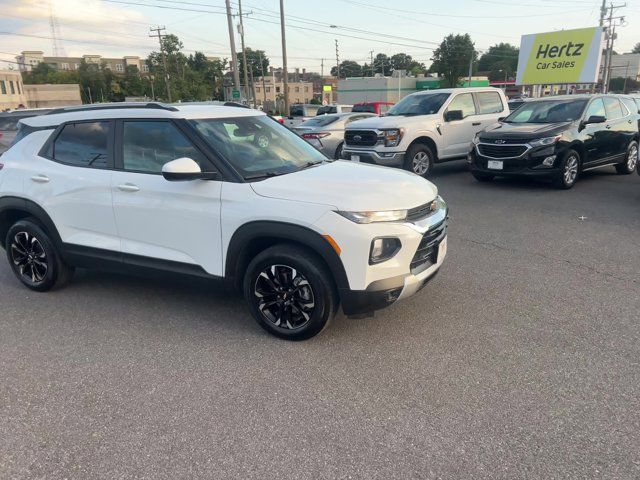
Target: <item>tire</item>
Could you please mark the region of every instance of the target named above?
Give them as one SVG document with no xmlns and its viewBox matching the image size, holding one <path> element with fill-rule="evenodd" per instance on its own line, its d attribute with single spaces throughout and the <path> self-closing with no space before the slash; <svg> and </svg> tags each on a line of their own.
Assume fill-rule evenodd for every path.
<svg viewBox="0 0 640 480">
<path fill-rule="evenodd" d="M 631 174 L 635 171 L 638 163 L 638 143 L 635 141 L 631 141 L 628 147 L 626 155 L 623 163 L 616 165 L 615 166 L 617 173 L 626 175 Z"/>
<path fill-rule="evenodd" d="M 475 172 L 476 171 L 472 172 L 472 174 L 475 179 L 481 182 L 491 182 L 495 177 L 495 175 L 481 172 Z"/>
<path fill-rule="evenodd" d="M 74 269 L 64 263 L 52 240 L 43 228 L 32 218 L 26 218 L 15 223 L 8 231 L 5 241 L 5 248 L 8 261 L 16 277 L 28 288 L 32 290 L 42 292 L 61 287 L 70 281 L 73 275 Z"/>
<path fill-rule="evenodd" d="M 581 163 L 580 155 L 574 150 L 568 150 L 561 161 L 559 163 L 559 167 L 560 171 L 553 181 L 555 187 L 561 189 L 571 189 L 575 184 L 579 174 Z"/>
<path fill-rule="evenodd" d="M 340 160 L 342 157 L 343 145 L 345 144 L 341 143 L 340 143 L 337 148 L 334 155 L 334 159 L 336 160 Z"/>
<path fill-rule="evenodd" d="M 289 340 L 303 340 L 311 338 L 326 328 L 337 311 L 339 299 L 330 273 L 319 257 L 309 250 L 291 244 L 281 244 L 266 249 L 253 259 L 247 269 L 243 284 L 244 295 L 254 318 L 263 329 L 275 336 Z"/>
<path fill-rule="evenodd" d="M 404 169 L 426 178 L 430 175 L 434 165 L 435 159 L 435 155 L 431 148 L 425 144 L 417 143 L 410 146 L 405 155 L 404 165 Z"/>
</svg>

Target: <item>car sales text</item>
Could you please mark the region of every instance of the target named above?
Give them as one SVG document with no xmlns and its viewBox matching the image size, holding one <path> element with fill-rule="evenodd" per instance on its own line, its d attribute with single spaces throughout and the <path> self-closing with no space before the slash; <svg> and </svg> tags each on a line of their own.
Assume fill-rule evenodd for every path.
<svg viewBox="0 0 640 480">
<path fill-rule="evenodd" d="M 547 44 L 545 45 L 539 45 L 536 55 L 536 59 L 541 58 L 557 58 L 562 56 L 569 57 L 577 57 L 581 56 L 584 45 L 583 43 L 577 43 L 569 42 L 561 46 Z M 537 70 L 548 69 L 571 68 L 575 66 L 575 61 L 567 60 L 569 61 L 553 61 L 539 62 L 535 65 Z"/>
</svg>

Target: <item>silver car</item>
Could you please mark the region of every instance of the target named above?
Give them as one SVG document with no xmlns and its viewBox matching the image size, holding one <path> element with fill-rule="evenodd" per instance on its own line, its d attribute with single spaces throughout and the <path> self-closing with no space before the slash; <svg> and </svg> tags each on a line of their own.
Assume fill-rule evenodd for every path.
<svg viewBox="0 0 640 480">
<path fill-rule="evenodd" d="M 329 114 L 318 116 L 308 120 L 293 128 L 294 131 L 308 142 L 330 158 L 337 159 L 342 158 L 342 150 L 344 139 L 344 134 L 346 125 L 354 121 L 377 116 L 375 114 L 367 113 L 345 113 L 341 114 Z"/>
</svg>

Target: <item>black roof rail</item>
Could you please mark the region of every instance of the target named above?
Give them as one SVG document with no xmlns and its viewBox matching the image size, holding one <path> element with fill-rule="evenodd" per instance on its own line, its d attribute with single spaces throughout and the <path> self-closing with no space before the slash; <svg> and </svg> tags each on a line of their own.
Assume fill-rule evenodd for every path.
<svg viewBox="0 0 640 480">
<path fill-rule="evenodd" d="M 250 107 L 246 105 L 237 102 L 227 101 L 223 104 L 223 106 L 234 107 L 245 108 L 249 109 Z"/>
<path fill-rule="evenodd" d="M 64 113 L 100 110 L 123 109 L 138 109 L 136 108 L 145 109 L 160 109 L 168 111 L 179 111 L 176 107 L 159 102 L 131 103 L 124 102 L 120 103 L 98 104 L 91 104 L 79 106 L 62 107 L 54 109 L 45 115 Z"/>
</svg>

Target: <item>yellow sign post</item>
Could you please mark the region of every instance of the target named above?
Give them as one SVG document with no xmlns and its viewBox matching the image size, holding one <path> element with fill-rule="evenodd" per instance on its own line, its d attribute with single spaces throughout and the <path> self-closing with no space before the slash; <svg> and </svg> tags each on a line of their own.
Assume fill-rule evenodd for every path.
<svg viewBox="0 0 640 480">
<path fill-rule="evenodd" d="M 603 29 L 598 27 L 551 32 L 522 36 L 519 57 L 516 84 L 521 85 L 550 84 L 584 83 L 597 83 L 602 51 L 602 43 Z"/>
</svg>

